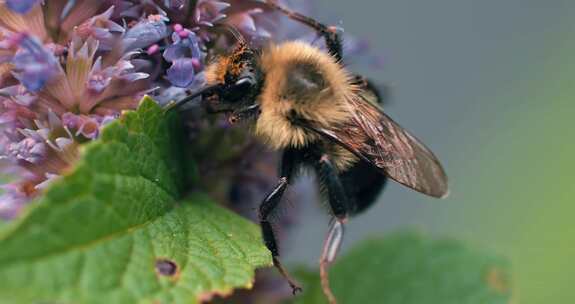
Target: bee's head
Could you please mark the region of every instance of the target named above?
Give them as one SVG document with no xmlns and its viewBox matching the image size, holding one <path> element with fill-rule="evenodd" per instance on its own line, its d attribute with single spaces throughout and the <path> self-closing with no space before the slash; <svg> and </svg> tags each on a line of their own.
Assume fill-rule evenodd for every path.
<svg viewBox="0 0 575 304">
<path fill-rule="evenodd" d="M 253 109 L 257 108 L 257 97 L 261 92 L 264 81 L 264 77 L 263 72 L 260 66 L 260 58 L 259 50 L 252 49 L 240 34 L 233 28 L 224 26 L 238 41 L 237 45 L 229 55 L 222 56 L 206 67 L 205 73 L 207 85 L 198 91 L 175 103 L 174 108 L 193 100 L 200 95 L 211 112 L 229 112 L 236 113 L 245 112 L 246 109 Z"/>
<path fill-rule="evenodd" d="M 259 65 L 259 56 L 257 51 L 253 50 L 244 44 L 239 44 L 235 49 L 231 55 L 220 58 L 206 69 L 206 76 L 208 85 L 217 87 L 211 93 L 217 96 L 218 107 L 233 110 L 255 104 L 257 96 L 260 94 L 264 81 L 263 73 Z"/>
</svg>

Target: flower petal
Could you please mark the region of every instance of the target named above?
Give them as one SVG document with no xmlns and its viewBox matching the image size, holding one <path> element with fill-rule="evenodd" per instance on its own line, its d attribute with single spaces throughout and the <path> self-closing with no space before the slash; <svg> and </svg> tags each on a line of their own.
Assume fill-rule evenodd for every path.
<svg viewBox="0 0 575 304">
<path fill-rule="evenodd" d="M 23 160 L 33 164 L 38 163 L 45 157 L 46 147 L 44 143 L 29 137 L 27 137 L 20 141 L 21 142 L 11 143 L 8 147 L 8 151 L 11 157 L 16 160 Z"/>
<path fill-rule="evenodd" d="M 66 75 L 73 94 L 77 102 L 79 103 L 86 87 L 87 82 L 91 72 L 95 54 L 98 48 L 99 43 L 96 39 L 88 38 L 86 42 L 80 45 L 77 45 L 78 40 L 71 43 L 66 64 Z"/>
<path fill-rule="evenodd" d="M 124 37 L 124 42 L 129 41 L 127 48 L 131 49 L 138 48 L 143 48 L 147 47 L 160 40 L 168 36 L 168 28 L 163 19 L 156 19 L 150 18 L 140 22 L 135 25 L 129 29 Z"/>
<path fill-rule="evenodd" d="M 15 67 L 14 76 L 30 91 L 35 92 L 39 90 L 57 73 L 59 65 L 57 60 L 54 55 L 45 48 L 38 39 L 25 34 L 22 35 L 20 42 L 20 49 L 16 54 L 12 60 Z"/>
<path fill-rule="evenodd" d="M 46 173 L 45 176 L 46 180 L 43 181 L 37 184 L 35 187 L 36 190 L 42 190 L 44 189 L 55 180 L 59 178 L 61 176 L 59 175 L 50 173 Z"/>
<path fill-rule="evenodd" d="M 198 43 L 198 39 L 196 35 L 192 32 L 185 29 L 181 32 L 186 31 L 187 35 L 184 39 L 177 33 L 173 33 L 172 38 L 174 43 L 168 46 L 163 53 L 163 56 L 166 61 L 171 62 L 184 57 L 193 58 L 199 59 L 201 52 Z"/>
<path fill-rule="evenodd" d="M 128 73 L 121 76 L 119 77 L 122 79 L 126 80 L 130 82 L 133 82 L 138 80 L 145 79 L 149 77 L 149 74 L 141 72 L 136 72 L 134 73 Z"/>
<path fill-rule="evenodd" d="M 44 16 L 42 6 L 38 5 L 34 5 L 29 9 L 25 15 L 14 11 L 8 7 L 8 3 L 0 1 L 0 25 L 13 32 L 18 33 L 28 33 L 37 36 L 40 40 L 45 41 L 48 36 L 44 20 Z M 21 0 L 14 0 L 18 2 Z"/>
<path fill-rule="evenodd" d="M 6 6 L 11 10 L 20 14 L 25 14 L 29 11 L 37 4 L 38 0 L 6 0 Z"/>
<path fill-rule="evenodd" d="M 92 37 L 96 39 L 100 42 L 99 49 L 102 50 L 111 50 L 115 43 L 117 38 L 125 31 L 124 28 L 110 19 L 114 11 L 114 6 L 110 6 L 104 13 L 95 16 L 91 18 L 74 28 L 74 33 L 83 39 L 87 39 L 88 37 Z"/>
<path fill-rule="evenodd" d="M 189 86 L 193 82 L 195 74 L 194 71 L 194 59 L 188 58 L 181 58 L 174 61 L 173 62 L 171 67 L 167 71 L 167 78 L 174 86 L 183 88 Z"/>
<path fill-rule="evenodd" d="M 8 186 L 5 185 L 3 188 L 9 188 L 5 192 L 0 195 L 0 218 L 6 220 L 15 218 L 28 199 L 25 194 L 17 190 L 18 186 L 11 184 Z"/>
</svg>

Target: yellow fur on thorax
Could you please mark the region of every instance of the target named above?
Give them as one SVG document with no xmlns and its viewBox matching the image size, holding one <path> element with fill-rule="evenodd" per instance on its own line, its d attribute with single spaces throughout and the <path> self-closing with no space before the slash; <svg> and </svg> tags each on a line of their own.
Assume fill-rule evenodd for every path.
<svg viewBox="0 0 575 304">
<path fill-rule="evenodd" d="M 293 41 L 269 47 L 262 53 L 261 64 L 266 76 L 265 84 L 259 102 L 262 110 L 256 125 L 256 135 L 260 136 L 274 148 L 301 147 L 316 139 L 315 134 L 306 134 L 304 130 L 293 126 L 288 119 L 289 112 L 293 110 L 301 116 L 322 126 L 334 125 L 347 120 L 350 116 L 348 105 L 345 100 L 353 94 L 353 87 L 350 83 L 350 76 L 335 60 L 332 56 L 304 42 Z M 283 99 L 282 90 L 285 86 L 287 70 L 294 63 L 309 63 L 315 65 L 322 74 L 327 82 L 329 88 L 311 100 L 300 101 Z"/>
<path fill-rule="evenodd" d="M 319 140 L 318 135 L 314 133 L 295 126 L 289 121 L 288 116 L 293 109 L 299 116 L 312 121 L 316 124 L 323 127 L 335 126 L 350 119 L 351 114 L 349 105 L 346 101 L 356 93 L 357 88 L 351 84 L 351 76 L 331 55 L 307 43 L 298 41 L 292 41 L 268 47 L 263 51 L 259 62 L 265 77 L 264 87 L 257 101 L 260 105 L 261 111 L 255 126 L 255 134 L 267 144 L 273 148 L 278 149 L 303 147 Z M 285 88 L 287 72 L 292 65 L 298 63 L 312 64 L 320 71 L 327 83 L 326 89 L 310 100 L 286 100 L 281 91 Z M 332 157 L 337 169 L 343 171 L 353 164 L 357 159 L 353 154 L 341 146 L 326 143 L 324 148 Z M 206 79 L 209 84 L 222 83 L 226 70 L 230 68 L 231 61 L 230 57 L 223 57 L 206 68 Z"/>
</svg>

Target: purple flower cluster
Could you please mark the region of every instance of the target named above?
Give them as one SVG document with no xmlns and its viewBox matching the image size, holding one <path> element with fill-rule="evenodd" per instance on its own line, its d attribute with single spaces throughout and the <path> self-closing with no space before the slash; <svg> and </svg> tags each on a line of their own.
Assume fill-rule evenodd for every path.
<svg viewBox="0 0 575 304">
<path fill-rule="evenodd" d="M 202 83 L 202 72 L 207 59 L 216 48 L 227 49 L 233 43 L 222 38 L 223 34 L 215 30 L 215 24 L 226 23 L 236 28 L 250 40 L 272 37 L 278 15 L 265 10 L 257 1 L 230 0 L 226 1 L 210 0 L 52 0 L 0 0 L 0 175 L 12 177 L 12 183 L 4 185 L 0 193 L 0 217 L 11 218 L 47 184 L 58 176 L 77 159 L 80 144 L 98 137 L 101 127 L 118 116 L 122 110 L 133 109 L 144 94 L 154 94 L 162 101 L 170 100 Z"/>
</svg>

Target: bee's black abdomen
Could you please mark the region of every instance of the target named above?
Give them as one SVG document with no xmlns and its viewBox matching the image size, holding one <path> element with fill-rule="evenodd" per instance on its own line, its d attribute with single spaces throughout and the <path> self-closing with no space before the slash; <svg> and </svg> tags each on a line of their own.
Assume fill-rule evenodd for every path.
<svg viewBox="0 0 575 304">
<path fill-rule="evenodd" d="M 351 204 L 350 209 L 351 214 L 357 214 L 362 212 L 375 203 L 379 195 L 385 186 L 387 179 L 388 178 L 370 164 L 364 161 L 360 161 L 348 170 L 340 174 L 340 178 L 343 186 L 347 193 Z"/>
</svg>

